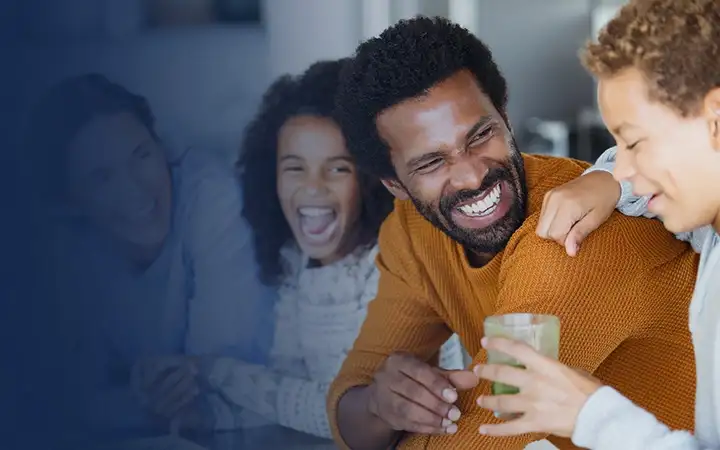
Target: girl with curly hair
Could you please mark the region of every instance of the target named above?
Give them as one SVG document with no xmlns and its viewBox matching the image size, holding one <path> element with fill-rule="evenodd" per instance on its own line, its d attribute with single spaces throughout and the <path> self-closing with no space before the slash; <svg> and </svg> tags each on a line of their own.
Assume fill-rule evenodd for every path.
<svg viewBox="0 0 720 450">
<path fill-rule="evenodd" d="M 338 372 L 362 325 L 370 302 L 376 295 L 379 273 L 375 261 L 379 228 L 393 206 L 391 195 L 378 180 L 359 172 L 345 145 L 344 138 L 333 118 L 334 97 L 344 60 L 317 62 L 300 76 L 283 76 L 273 83 L 265 95 L 259 112 L 246 131 L 238 166 L 243 189 L 243 214 L 253 229 L 256 255 L 262 281 L 279 289 L 279 300 L 276 305 L 274 341 L 268 365 L 255 365 L 233 358 L 206 359 L 198 361 L 200 375 L 209 389 L 220 393 L 227 400 L 226 409 L 214 408 L 216 428 L 236 428 L 266 422 L 325 438 L 331 437 L 326 411 L 326 396 L 330 384 Z M 460 368 L 463 362 L 459 342 L 455 336 L 443 347 L 441 364 L 449 368 Z"/>
</svg>

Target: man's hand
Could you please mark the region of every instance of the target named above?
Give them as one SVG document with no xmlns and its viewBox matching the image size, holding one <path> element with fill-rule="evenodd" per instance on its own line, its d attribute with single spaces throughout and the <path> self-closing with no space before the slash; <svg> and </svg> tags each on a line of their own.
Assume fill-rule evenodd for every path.
<svg viewBox="0 0 720 450">
<path fill-rule="evenodd" d="M 173 418 L 184 408 L 193 402 L 199 394 L 199 388 L 196 378 L 198 371 L 195 359 L 179 356 L 146 359 L 138 362 L 133 367 L 131 382 L 133 389 L 140 398 L 142 403 L 154 413 L 167 419 Z"/>
<path fill-rule="evenodd" d="M 448 371 L 433 367 L 411 355 L 398 353 L 390 356 L 375 375 L 374 381 L 369 387 L 368 408 L 370 413 L 378 417 L 396 431 L 401 431 L 425 434 L 451 434 L 457 431 L 456 421 L 460 418 L 460 411 L 454 404 L 458 397 L 457 390 L 466 390 L 474 388 L 478 383 L 478 377 L 471 371 Z"/>
<path fill-rule="evenodd" d="M 621 189 L 619 183 L 615 181 L 612 175 L 604 171 L 595 171 L 577 178 L 546 193 L 543 203 L 541 213 L 536 232 L 542 238 L 552 240 L 565 247 L 568 255 L 573 256 L 577 254 L 581 242 L 608 219 L 614 210 L 621 194 Z"/>
</svg>

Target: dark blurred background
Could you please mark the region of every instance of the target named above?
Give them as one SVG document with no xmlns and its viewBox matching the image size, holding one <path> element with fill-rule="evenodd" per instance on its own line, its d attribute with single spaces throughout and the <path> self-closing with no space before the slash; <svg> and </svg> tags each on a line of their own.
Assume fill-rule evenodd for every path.
<svg viewBox="0 0 720 450">
<path fill-rule="evenodd" d="M 25 26 L 16 31 L 23 43 L 23 56 L 18 68 L 24 75 L 24 98 L 33 98 L 44 87 L 65 76 L 99 70 L 130 89 L 147 96 L 165 130 L 181 130 L 184 137 L 218 151 L 233 154 L 241 132 L 265 88 L 278 74 L 299 72 L 318 59 L 342 57 L 351 53 L 359 40 L 373 36 L 397 20 L 419 14 L 445 16 L 467 27 L 489 44 L 510 85 L 509 115 L 525 152 L 545 152 L 593 160 L 607 146 L 609 138 L 598 124 L 593 82 L 578 63 L 577 50 L 618 8 L 619 0 L 500 0 L 305 0 L 301 2 L 280 0 L 28 0 L 17 3 L 16 12 Z"/>
</svg>

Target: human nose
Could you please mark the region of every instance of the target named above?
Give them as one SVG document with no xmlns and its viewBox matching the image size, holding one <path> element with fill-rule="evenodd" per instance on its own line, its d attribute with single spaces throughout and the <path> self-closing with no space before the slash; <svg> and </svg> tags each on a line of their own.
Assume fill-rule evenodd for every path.
<svg viewBox="0 0 720 450">
<path fill-rule="evenodd" d="M 630 151 L 619 148 L 616 154 L 616 163 L 613 172 L 613 176 L 618 182 L 627 181 L 632 182 L 632 178 L 636 176 L 635 161 L 635 157 Z"/>
<path fill-rule="evenodd" d="M 314 196 L 318 196 L 323 194 L 327 189 L 327 187 L 323 175 L 319 173 L 310 173 L 305 182 L 304 188 L 308 195 Z"/>
<path fill-rule="evenodd" d="M 450 183 L 455 191 L 478 189 L 482 182 L 483 174 L 471 161 L 463 160 L 455 163 L 451 166 Z"/>
<path fill-rule="evenodd" d="M 128 203 L 132 203 L 144 201 L 148 196 L 147 190 L 142 181 L 132 174 L 124 174 L 124 176 L 119 177 L 117 185 L 115 187 L 117 199 L 120 199 Z"/>
</svg>

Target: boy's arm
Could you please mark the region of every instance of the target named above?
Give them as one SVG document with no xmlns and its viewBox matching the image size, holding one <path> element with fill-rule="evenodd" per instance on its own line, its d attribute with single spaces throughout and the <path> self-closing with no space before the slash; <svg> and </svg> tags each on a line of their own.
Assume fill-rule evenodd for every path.
<svg viewBox="0 0 720 450">
<path fill-rule="evenodd" d="M 625 180 L 620 183 L 621 187 L 621 195 L 617 203 L 616 207 L 618 211 L 625 215 L 634 217 L 641 216 L 649 218 L 657 218 L 656 214 L 648 211 L 649 196 L 637 196 L 632 193 L 632 184 Z M 616 160 L 617 147 L 611 147 L 600 156 L 593 166 L 587 169 L 584 173 L 585 174 L 597 171 L 604 171 L 612 174 L 615 168 Z M 690 243 L 695 251 L 699 253 L 704 241 L 705 233 L 698 233 L 697 230 L 692 232 L 683 232 L 675 234 L 676 238 L 682 241 Z"/>
</svg>

